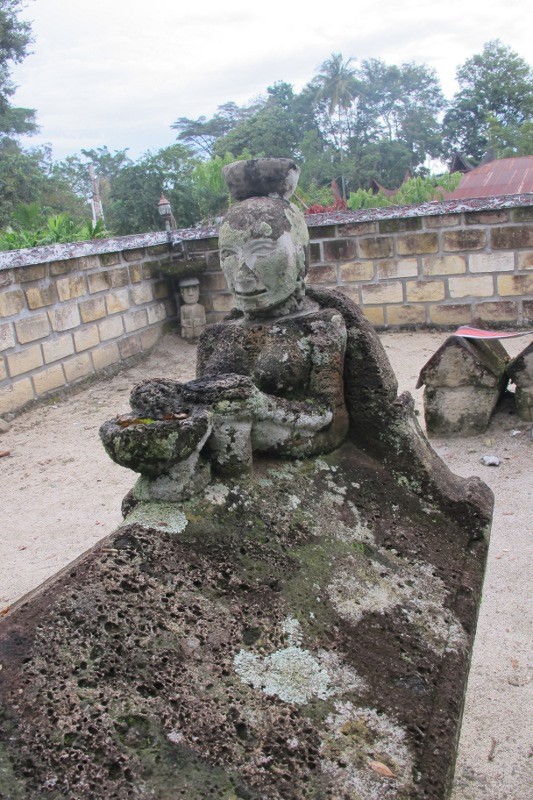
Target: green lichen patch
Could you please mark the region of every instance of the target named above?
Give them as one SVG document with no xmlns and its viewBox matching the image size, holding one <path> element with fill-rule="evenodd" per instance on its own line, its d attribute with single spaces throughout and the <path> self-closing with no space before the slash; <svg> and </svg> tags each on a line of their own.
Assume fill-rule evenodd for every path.
<svg viewBox="0 0 533 800">
<path fill-rule="evenodd" d="M 178 534 L 183 532 L 187 525 L 187 518 L 175 503 L 151 502 L 140 502 L 135 507 L 123 524 L 123 526 L 137 523 L 146 530 L 164 531 Z"/>
</svg>

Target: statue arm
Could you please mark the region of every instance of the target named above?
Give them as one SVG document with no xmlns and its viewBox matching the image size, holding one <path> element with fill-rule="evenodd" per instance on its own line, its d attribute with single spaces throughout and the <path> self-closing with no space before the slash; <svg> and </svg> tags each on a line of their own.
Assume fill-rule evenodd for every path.
<svg viewBox="0 0 533 800">
<path fill-rule="evenodd" d="M 255 421 L 252 430 L 253 449 L 268 450 L 272 449 L 297 455 L 329 451 L 340 444 L 346 436 L 348 428 L 348 418 L 344 401 L 344 357 L 346 345 L 346 327 L 341 315 L 335 314 L 329 319 L 318 320 L 311 323 L 311 333 L 303 340 L 307 344 L 311 368 L 306 401 L 297 401 L 265 394 L 257 390 Z"/>
</svg>

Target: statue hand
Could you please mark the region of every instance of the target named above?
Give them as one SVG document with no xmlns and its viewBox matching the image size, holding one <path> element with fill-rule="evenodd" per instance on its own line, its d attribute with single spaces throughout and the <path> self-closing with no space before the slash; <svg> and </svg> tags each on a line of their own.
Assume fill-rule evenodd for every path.
<svg viewBox="0 0 533 800">
<path fill-rule="evenodd" d="M 227 374 L 208 376 L 189 382 L 183 386 L 183 401 L 190 403 L 208 406 L 215 406 L 221 402 L 231 402 L 242 403 L 252 398 L 258 390 L 249 377 L 236 374 Z"/>
</svg>

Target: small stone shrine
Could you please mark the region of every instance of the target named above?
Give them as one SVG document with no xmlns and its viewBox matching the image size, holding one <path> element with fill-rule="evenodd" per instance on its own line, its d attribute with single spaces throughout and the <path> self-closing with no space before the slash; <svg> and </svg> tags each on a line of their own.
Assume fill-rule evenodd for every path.
<svg viewBox="0 0 533 800">
<path fill-rule="evenodd" d="M 183 302 L 179 307 L 180 311 L 180 329 L 181 335 L 186 341 L 193 342 L 197 341 L 204 330 L 206 325 L 206 318 L 205 309 L 203 305 L 199 303 L 199 279 L 194 277 L 184 277 L 179 280 L 180 297 Z"/>
<path fill-rule="evenodd" d="M 108 454 L 140 476 L 123 505 L 125 519 L 120 528 L 51 582 L 21 601 L 0 625 L 2 735 L 0 797 L 12 800 L 241 799 L 256 800 L 443 800 L 449 796 L 464 695 L 480 597 L 492 508 L 492 494 L 478 478 L 456 478 L 436 455 L 418 427 L 410 395 L 397 396 L 397 384 L 377 335 L 359 310 L 341 291 L 305 291 L 308 239 L 304 217 L 290 201 L 300 171 L 290 159 L 240 161 L 224 169 L 235 202 L 222 223 L 219 236 L 221 265 L 235 300 L 235 311 L 223 322 L 206 328 L 199 342 L 197 379 L 183 385 L 165 378 L 145 381 L 131 391 L 132 413 L 104 423 L 100 433 Z"/>
<path fill-rule="evenodd" d="M 498 401 L 508 382 L 506 369 L 509 358 L 505 349 L 498 340 L 471 339 L 453 335 L 442 344 L 421 370 L 416 388 L 425 385 L 423 398 L 426 428 L 429 435 L 446 437 L 477 434 L 486 430 Z"/>
</svg>

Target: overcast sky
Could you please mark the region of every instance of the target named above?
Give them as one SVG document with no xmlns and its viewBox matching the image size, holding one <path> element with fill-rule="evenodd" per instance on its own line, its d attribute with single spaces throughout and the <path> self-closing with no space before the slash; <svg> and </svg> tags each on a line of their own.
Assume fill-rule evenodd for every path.
<svg viewBox="0 0 533 800">
<path fill-rule="evenodd" d="M 133 157 L 176 141 L 170 124 L 179 117 L 209 116 L 224 102 L 246 103 L 279 79 L 288 81 L 298 90 L 312 78 L 318 66 L 334 52 L 360 60 L 374 56 L 394 65 L 410 61 L 428 64 L 437 70 L 445 95 L 450 98 L 456 89 L 455 69 L 473 54 L 481 52 L 484 43 L 497 37 L 530 62 L 532 15 L 529 0 L 339 0 L 327 2 L 279 0 L 152 0 L 29 0 L 22 17 L 32 21 L 34 40 L 33 53 L 13 70 L 18 87 L 14 103 L 37 110 L 41 133 L 24 141 L 25 145 L 51 143 L 56 160 L 83 149 L 107 145 L 111 150 L 129 147 Z"/>
</svg>

